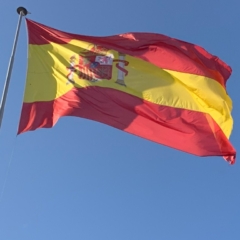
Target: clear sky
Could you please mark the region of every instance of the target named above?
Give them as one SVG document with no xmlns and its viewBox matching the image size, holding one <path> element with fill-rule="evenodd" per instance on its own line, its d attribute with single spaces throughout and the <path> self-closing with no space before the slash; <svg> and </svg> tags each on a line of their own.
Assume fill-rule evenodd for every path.
<svg viewBox="0 0 240 240">
<path fill-rule="evenodd" d="M 27 37 L 24 19 L 21 27 L 13 71 L 0 136 L 0 240 L 62 240 L 71 239 L 94 240 L 222 240 L 240 240 L 240 158 L 232 167 L 220 157 L 198 157 L 162 146 L 93 121 L 71 117 L 64 117 L 51 129 L 41 129 L 16 136 L 24 89 L 27 64 Z M 240 97 L 239 93 L 240 85 L 239 49 L 240 35 L 239 30 L 240 16 L 239 12 L 240 4 L 238 0 L 154 0 L 148 1 L 124 0 L 80 1 L 76 0 L 68 1 L 43 0 L 39 1 L 22 0 L 20 4 L 15 1 L 1 0 L 0 5 L 2 20 L 0 24 L 1 39 L 0 44 L 0 91 L 3 87 L 18 19 L 16 8 L 20 5 L 25 6 L 32 14 L 27 18 L 64 31 L 88 35 L 102 36 L 134 31 L 156 32 L 200 45 L 213 54 L 218 56 L 232 67 L 233 73 L 227 84 L 228 92 L 233 101 L 234 128 L 230 140 L 238 152 L 240 145 L 239 138 L 240 130 Z"/>
</svg>

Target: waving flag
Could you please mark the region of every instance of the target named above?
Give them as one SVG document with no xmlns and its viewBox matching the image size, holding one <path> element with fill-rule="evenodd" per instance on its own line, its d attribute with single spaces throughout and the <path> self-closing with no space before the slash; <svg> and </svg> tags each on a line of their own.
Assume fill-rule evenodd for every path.
<svg viewBox="0 0 240 240">
<path fill-rule="evenodd" d="M 233 123 L 231 115 L 232 103 L 226 91 L 226 82 L 231 73 L 231 68 L 217 57 L 212 55 L 199 46 L 182 41 L 159 34 L 147 33 L 132 33 L 103 37 L 85 36 L 63 32 L 27 19 L 29 39 L 29 58 L 27 80 L 18 134 L 39 128 L 50 128 L 63 116 L 76 116 L 97 121 L 161 144 L 193 154 L 201 156 L 224 156 L 227 161 L 234 163 L 236 154 L 235 150 L 229 141 Z"/>
</svg>

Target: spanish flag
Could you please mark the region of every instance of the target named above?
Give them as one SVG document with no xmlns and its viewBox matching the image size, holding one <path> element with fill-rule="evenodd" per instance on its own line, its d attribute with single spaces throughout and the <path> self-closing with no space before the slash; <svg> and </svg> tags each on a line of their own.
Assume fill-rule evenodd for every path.
<svg viewBox="0 0 240 240">
<path fill-rule="evenodd" d="M 232 103 L 226 91 L 226 83 L 231 73 L 231 68 L 217 57 L 212 55 L 199 46 L 159 34 L 149 33 L 128 33 L 104 37 L 86 36 L 63 32 L 27 19 L 29 42 L 28 70 L 24 98 L 19 126 L 18 134 L 40 128 L 52 128 L 61 116 L 74 116 L 94 120 L 149 140 L 186 152 L 200 156 L 222 156 L 233 165 L 237 153 L 229 141 L 233 122 L 231 115 Z"/>
</svg>

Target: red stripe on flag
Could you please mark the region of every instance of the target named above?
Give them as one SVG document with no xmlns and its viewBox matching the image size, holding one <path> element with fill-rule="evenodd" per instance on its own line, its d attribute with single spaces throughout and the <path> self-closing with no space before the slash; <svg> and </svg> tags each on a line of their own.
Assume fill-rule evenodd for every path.
<svg viewBox="0 0 240 240">
<path fill-rule="evenodd" d="M 56 123 L 61 116 L 76 116 L 100 122 L 161 144 L 187 152 L 199 156 L 225 156 L 230 163 L 234 163 L 236 152 L 220 128 L 209 115 L 199 112 L 176 108 L 163 106 L 158 105 L 116 90 L 98 87 L 91 87 L 87 88 L 75 88 L 70 91 L 61 97 L 52 101 L 46 102 L 24 103 L 23 105 L 18 134 L 39 128 L 50 128 Z"/>
<path fill-rule="evenodd" d="M 29 44 L 33 44 L 37 45 L 48 44 L 52 42 L 60 44 L 65 44 L 69 42 L 73 39 L 80 40 L 103 46 L 108 49 L 112 49 L 125 54 L 142 59 L 143 60 L 151 63 L 161 68 L 171 70 L 205 76 L 218 81 L 225 89 L 227 80 L 231 74 L 232 70 L 229 66 L 216 56 L 211 54 L 201 47 L 196 45 L 160 34 L 150 33 L 130 33 L 104 37 L 87 36 L 74 34 L 63 32 L 28 19 L 27 20 L 29 38 Z"/>
</svg>

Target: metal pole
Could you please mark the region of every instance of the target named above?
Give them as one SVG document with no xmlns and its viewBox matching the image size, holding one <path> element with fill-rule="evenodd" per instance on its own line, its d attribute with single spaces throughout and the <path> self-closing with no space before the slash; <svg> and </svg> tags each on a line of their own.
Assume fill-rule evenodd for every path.
<svg viewBox="0 0 240 240">
<path fill-rule="evenodd" d="M 16 31 L 11 55 L 10 59 L 6 76 L 4 87 L 1 100 L 0 107 L 0 127 L 1 127 L 3 116 L 6 99 L 11 76 L 12 69 L 13 67 L 14 57 L 16 49 L 19 32 L 21 23 L 22 17 L 27 15 L 28 13 L 28 12 L 24 7 L 20 7 L 16 9 L 19 15 L 19 18 Z"/>
</svg>

